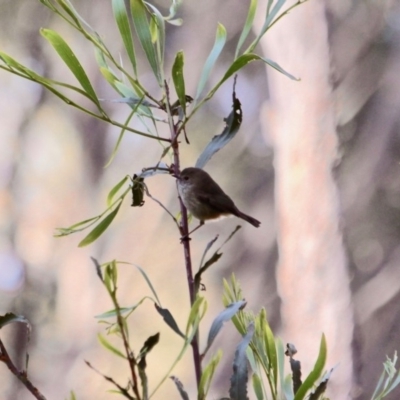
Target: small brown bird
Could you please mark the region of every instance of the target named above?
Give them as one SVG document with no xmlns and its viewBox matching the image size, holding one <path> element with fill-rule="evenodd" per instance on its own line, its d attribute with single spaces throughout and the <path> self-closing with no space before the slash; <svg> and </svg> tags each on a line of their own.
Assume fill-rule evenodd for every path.
<svg viewBox="0 0 400 400">
<path fill-rule="evenodd" d="M 248 222 L 256 227 L 260 227 L 260 222 L 254 218 L 243 213 L 237 208 L 232 200 L 211 177 L 209 174 L 201 169 L 191 167 L 183 170 L 178 178 L 178 190 L 181 198 L 185 206 L 194 217 L 200 220 L 200 227 L 206 220 L 217 219 L 223 216 L 234 215 Z"/>
</svg>

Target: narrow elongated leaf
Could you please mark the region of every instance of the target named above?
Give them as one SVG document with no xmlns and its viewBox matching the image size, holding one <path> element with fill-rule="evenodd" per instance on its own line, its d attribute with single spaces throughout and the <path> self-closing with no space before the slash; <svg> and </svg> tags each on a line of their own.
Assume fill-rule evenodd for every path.
<svg viewBox="0 0 400 400">
<path fill-rule="evenodd" d="M 331 375 L 336 367 L 334 367 L 329 371 L 325 373 L 317 387 L 313 391 L 310 395 L 308 399 L 309 400 L 319 400 L 324 392 L 325 392 L 329 380 Z M 387 395 L 390 391 L 390 390 L 386 392 Z"/>
<path fill-rule="evenodd" d="M 235 355 L 233 366 L 233 374 L 231 378 L 231 384 L 229 392 L 231 400 L 248 400 L 247 392 L 247 388 L 248 372 L 247 363 L 246 350 L 253 336 L 254 332 L 254 326 L 252 322 L 247 329 L 247 333 L 239 344 L 236 350 Z"/>
<path fill-rule="evenodd" d="M 130 113 L 124 125 L 124 128 L 122 128 L 117 140 L 117 141 L 110 156 L 109 161 L 105 164 L 104 168 L 106 168 L 110 166 L 114 159 L 117 153 L 121 143 L 126 131 L 126 127 L 128 126 L 130 121 L 134 115 L 137 109 L 137 107 L 130 112 Z"/>
<path fill-rule="evenodd" d="M 155 35 L 156 36 L 155 41 L 153 38 L 153 42 L 155 44 L 157 51 L 156 53 L 158 58 L 158 65 L 160 74 L 162 74 L 164 63 L 165 38 L 165 19 L 156 7 L 152 4 L 146 1 L 145 4 L 152 12 L 152 16 L 151 21 L 154 27 Z"/>
<path fill-rule="evenodd" d="M 226 29 L 222 24 L 218 24 L 215 42 L 213 47 L 206 61 L 202 71 L 197 89 L 195 99 L 195 103 L 200 96 L 205 86 L 210 74 L 212 69 L 222 50 L 226 42 Z"/>
<path fill-rule="evenodd" d="M 211 326 L 208 336 L 206 349 L 204 351 L 204 355 L 208 351 L 214 340 L 222 328 L 224 323 L 229 320 L 241 309 L 246 305 L 246 301 L 242 300 L 231 304 L 227 306 L 225 310 L 220 313 L 214 320 Z"/>
<path fill-rule="evenodd" d="M 155 290 L 153 285 L 152 284 L 150 279 L 146 273 L 139 265 L 128 263 L 122 263 L 121 261 L 121 264 L 127 264 L 135 267 L 141 274 L 145 280 L 150 289 L 154 296 L 157 302 L 157 303 L 161 305 L 161 303 Z"/>
<path fill-rule="evenodd" d="M 111 223 L 117 214 L 122 203 L 122 200 L 119 205 L 109 214 L 82 240 L 79 244 L 78 247 L 83 247 L 88 245 L 95 241 L 108 227 Z"/>
<path fill-rule="evenodd" d="M 40 32 L 47 39 L 57 52 L 74 75 L 81 85 L 84 90 L 98 107 L 101 111 L 101 107 L 99 101 L 95 92 L 85 71 L 75 55 L 69 46 L 59 34 L 53 30 L 47 29 L 42 28 Z"/>
<path fill-rule="evenodd" d="M 180 394 L 182 400 L 189 400 L 189 398 L 188 394 L 185 389 L 182 383 L 177 377 L 173 376 L 170 376 L 171 379 L 175 384 Z"/>
<path fill-rule="evenodd" d="M 118 28 L 126 50 L 129 58 L 131 62 L 135 75 L 137 75 L 137 68 L 134 44 L 129 23 L 128 16 L 124 0 L 113 0 L 112 2 L 114 17 L 117 23 Z"/>
<path fill-rule="evenodd" d="M 268 3 L 266 17 L 263 25 L 259 34 L 249 47 L 245 52 L 245 53 L 252 52 L 259 42 L 260 40 L 267 31 L 280 10 L 284 4 L 285 4 L 286 0 L 278 0 L 273 7 L 271 11 L 270 10 L 270 3 Z"/>
<path fill-rule="evenodd" d="M 217 354 L 213 356 L 213 357 L 207 366 L 203 370 L 198 390 L 198 400 L 206 400 L 209 389 L 216 369 L 222 357 L 222 351 L 218 350 Z"/>
<path fill-rule="evenodd" d="M 142 47 L 145 53 L 152 70 L 158 81 L 160 84 L 161 78 L 161 74 L 160 74 L 156 51 L 152 41 L 150 26 L 148 19 L 148 11 L 143 1 L 141 0 L 130 0 L 131 9 L 134 25 Z"/>
<path fill-rule="evenodd" d="M 184 56 L 183 51 L 179 51 L 176 56 L 172 69 L 172 75 L 174 84 L 178 99 L 179 99 L 180 105 L 184 113 L 186 113 L 186 108 L 185 85 L 183 72 L 184 60 Z"/>
<path fill-rule="evenodd" d="M 212 157 L 218 151 L 225 146 L 233 139 L 240 128 L 242 120 L 242 114 L 241 103 L 236 97 L 234 91 L 233 100 L 232 111 L 226 119 L 226 124 L 223 132 L 219 135 L 214 136 L 200 155 L 195 165 L 198 168 L 203 168 L 206 164 Z"/>
<path fill-rule="evenodd" d="M 300 80 L 287 72 L 276 63 L 271 60 L 263 58 L 256 54 L 252 53 L 246 53 L 237 58 L 231 65 L 223 77 L 211 91 L 207 95 L 205 99 L 207 100 L 211 98 L 223 83 L 238 71 L 251 62 L 260 60 L 264 62 L 293 80 Z"/>
<path fill-rule="evenodd" d="M 326 361 L 327 353 L 327 349 L 325 335 L 323 334 L 321 339 L 320 348 L 317 360 L 315 364 L 313 369 L 307 377 L 295 395 L 294 400 L 300 400 L 304 399 L 308 391 L 312 389 L 313 386 L 320 377 L 324 367 Z"/>
<path fill-rule="evenodd" d="M 110 206 L 112 204 L 114 197 L 125 183 L 128 179 L 128 177 L 126 176 L 112 188 L 107 197 L 107 205 Z"/>
<path fill-rule="evenodd" d="M 191 329 L 192 329 L 191 336 L 195 335 L 197 331 L 198 325 L 207 307 L 207 304 L 204 298 L 205 297 L 198 296 L 197 297 L 194 303 L 191 308 L 186 328 L 186 337 L 188 337 L 190 330 Z M 201 308 L 203 305 L 203 309 Z"/>
<path fill-rule="evenodd" d="M 263 329 L 265 336 L 264 338 L 265 342 L 265 346 L 267 351 L 268 359 L 270 366 L 272 370 L 275 388 L 277 389 L 279 371 L 278 370 L 278 357 L 276 347 L 275 338 L 266 318 L 265 308 L 262 311 L 262 317 Z"/>
<path fill-rule="evenodd" d="M 254 373 L 252 377 L 252 380 L 253 388 L 257 398 L 257 400 L 264 400 L 264 396 L 262 388 L 262 383 L 261 379 L 258 374 Z"/>
<path fill-rule="evenodd" d="M 82 95 L 90 99 L 90 96 L 83 90 L 75 86 L 52 80 L 44 77 L 38 74 L 32 70 L 23 65 L 19 63 L 14 59 L 5 53 L 0 52 L 0 59 L 14 71 L 9 71 L 11 72 L 18 71 L 19 75 L 25 78 L 38 83 L 44 86 L 55 94 L 67 103 L 75 104 L 64 95 L 56 90 L 53 86 L 55 85 L 67 88 L 77 92 Z"/>
<path fill-rule="evenodd" d="M 155 307 L 157 311 L 163 318 L 163 319 L 170 328 L 176 333 L 183 338 L 185 338 L 184 334 L 182 333 L 177 324 L 175 320 L 169 310 L 167 309 L 162 308 L 155 303 Z"/>
<path fill-rule="evenodd" d="M 237 47 L 235 53 L 235 59 L 236 59 L 243 44 L 252 28 L 255 15 L 257 7 L 257 0 L 250 0 L 250 4 L 248 13 L 242 32 L 238 42 Z"/>
<path fill-rule="evenodd" d="M 98 339 L 102 346 L 111 352 L 120 357 L 126 359 L 126 356 L 119 350 L 108 341 L 104 336 L 99 333 L 98 335 Z"/>
<path fill-rule="evenodd" d="M 183 0 L 172 0 L 172 2 L 169 10 L 169 14 L 166 18 L 165 16 L 165 20 L 171 22 L 171 21 L 175 16 L 178 9 L 181 4 L 182 4 Z"/>
</svg>

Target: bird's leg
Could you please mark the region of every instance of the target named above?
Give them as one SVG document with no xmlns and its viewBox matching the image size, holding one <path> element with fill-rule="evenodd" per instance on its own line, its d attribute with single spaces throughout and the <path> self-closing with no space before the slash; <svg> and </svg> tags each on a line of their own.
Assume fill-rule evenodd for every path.
<svg viewBox="0 0 400 400">
<path fill-rule="evenodd" d="M 204 221 L 201 220 L 199 225 L 196 227 L 186 235 L 181 237 L 181 242 L 190 240 L 190 237 L 189 236 L 198 229 L 202 226 L 204 225 Z"/>
</svg>

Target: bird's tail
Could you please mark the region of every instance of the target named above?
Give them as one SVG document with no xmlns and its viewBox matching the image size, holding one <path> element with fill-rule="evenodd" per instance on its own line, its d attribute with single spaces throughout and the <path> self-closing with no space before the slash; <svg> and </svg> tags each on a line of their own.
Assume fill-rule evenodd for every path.
<svg viewBox="0 0 400 400">
<path fill-rule="evenodd" d="M 252 225 L 258 228 L 260 226 L 261 222 L 254 218 L 241 212 L 242 211 L 237 210 L 237 212 L 236 216 L 248 222 Z"/>
</svg>

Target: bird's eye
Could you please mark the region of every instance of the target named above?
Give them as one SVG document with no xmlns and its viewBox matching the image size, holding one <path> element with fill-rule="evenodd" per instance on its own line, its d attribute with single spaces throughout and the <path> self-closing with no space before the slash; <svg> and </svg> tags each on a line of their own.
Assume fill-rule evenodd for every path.
<svg viewBox="0 0 400 400">
<path fill-rule="evenodd" d="M 189 180 L 189 177 L 188 176 L 184 176 L 183 178 L 185 181 Z"/>
</svg>

